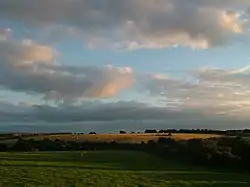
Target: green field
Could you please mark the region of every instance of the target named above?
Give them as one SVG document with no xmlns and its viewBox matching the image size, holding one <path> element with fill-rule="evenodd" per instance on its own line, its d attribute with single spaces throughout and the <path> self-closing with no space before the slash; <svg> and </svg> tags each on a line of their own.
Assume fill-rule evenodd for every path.
<svg viewBox="0 0 250 187">
<path fill-rule="evenodd" d="M 245 174 L 221 173 L 193 167 L 187 166 L 164 160 L 160 158 L 143 153 L 127 151 L 93 151 L 91 152 L 44 152 L 22 153 L 0 153 L 0 186 L 3 187 L 86 187 L 90 186 L 97 187 L 161 187 L 166 186 L 179 187 L 250 187 L 250 181 L 249 175 Z"/>
</svg>

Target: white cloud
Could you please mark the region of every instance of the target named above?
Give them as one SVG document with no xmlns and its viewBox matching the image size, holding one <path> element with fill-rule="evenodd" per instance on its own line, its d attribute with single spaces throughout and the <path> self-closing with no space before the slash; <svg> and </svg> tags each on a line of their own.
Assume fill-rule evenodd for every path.
<svg viewBox="0 0 250 187">
<path fill-rule="evenodd" d="M 175 79 L 170 77 L 148 76 L 141 81 L 141 88 L 149 91 L 150 95 L 160 97 L 163 102 L 167 105 L 173 105 L 180 109 L 184 109 L 199 110 L 200 112 L 221 114 L 242 117 L 244 116 L 249 118 L 250 106 L 250 83 L 249 85 L 250 74 L 249 67 L 246 67 L 238 69 L 220 69 L 206 68 L 194 70 L 190 72 L 191 80 L 193 81 L 187 81 Z"/>
<path fill-rule="evenodd" d="M 85 42 L 90 47 L 97 47 L 101 46 L 121 49 L 125 48 L 129 49 L 148 48 L 164 48 L 179 45 L 194 48 L 204 49 L 218 45 L 222 45 L 229 42 L 233 38 L 238 35 L 243 35 L 245 31 L 246 21 L 241 20 L 241 14 L 248 14 L 247 7 L 250 6 L 250 2 L 246 0 L 186 0 L 135 0 L 117 1 L 107 0 L 103 1 L 95 0 L 80 0 L 76 1 L 60 0 L 45 0 L 41 1 L 35 0 L 24 0 L 20 1 L 12 0 L 0 0 L 0 16 L 4 19 L 10 19 L 24 24 L 29 26 L 33 26 L 44 31 L 44 28 L 52 28 L 52 38 L 62 39 L 59 34 L 65 31 L 64 34 L 77 36 L 81 36 Z"/>
</svg>

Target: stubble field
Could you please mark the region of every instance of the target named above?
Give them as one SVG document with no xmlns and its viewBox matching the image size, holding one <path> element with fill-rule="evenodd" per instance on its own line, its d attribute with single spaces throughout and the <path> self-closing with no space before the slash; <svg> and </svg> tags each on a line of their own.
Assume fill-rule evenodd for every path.
<svg viewBox="0 0 250 187">
<path fill-rule="evenodd" d="M 87 141 L 96 142 L 94 141 L 101 142 L 108 142 L 115 141 L 119 143 L 136 143 L 147 142 L 150 140 L 157 140 L 161 137 L 168 137 L 167 134 L 155 133 L 157 134 L 145 133 L 141 133 L 139 134 L 79 134 L 72 135 L 68 134 L 64 135 L 65 134 L 53 135 L 42 135 L 34 137 L 32 138 L 39 139 L 37 140 L 47 138 L 53 140 L 57 139 L 71 141 Z M 201 134 L 177 133 L 171 135 L 171 138 L 173 138 L 177 140 L 186 140 L 196 138 L 200 138 L 204 139 L 214 137 L 219 137 L 222 135 L 208 134 Z"/>
</svg>

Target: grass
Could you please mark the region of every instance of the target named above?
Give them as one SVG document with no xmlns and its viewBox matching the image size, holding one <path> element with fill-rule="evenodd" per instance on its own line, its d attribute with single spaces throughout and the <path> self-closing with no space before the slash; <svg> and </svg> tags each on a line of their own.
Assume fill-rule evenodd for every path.
<svg viewBox="0 0 250 187">
<path fill-rule="evenodd" d="M 92 187 L 166 187 L 168 186 L 175 187 L 250 187 L 250 182 L 249 175 L 244 174 L 224 173 L 207 170 L 176 163 L 143 153 L 127 151 L 99 151 L 81 152 L 44 152 L 22 153 L 0 153 L 0 187 L 83 187 L 87 186 Z"/>
<path fill-rule="evenodd" d="M 158 140 L 160 136 L 161 137 L 167 137 L 166 134 L 156 133 L 158 134 L 146 134 L 143 133 L 139 134 L 101 134 L 91 135 L 87 134 L 77 135 L 44 135 L 36 136 L 35 139 L 39 139 L 48 138 L 53 140 L 58 139 L 64 140 L 83 141 L 89 141 L 110 142 L 113 140 L 120 143 L 138 143 L 143 142 L 141 141 L 147 142 L 150 140 Z M 176 134 L 172 134 L 172 138 L 179 140 L 185 140 L 195 138 L 203 138 L 220 137 L 220 135 L 210 134 L 200 134 L 178 133 Z"/>
</svg>

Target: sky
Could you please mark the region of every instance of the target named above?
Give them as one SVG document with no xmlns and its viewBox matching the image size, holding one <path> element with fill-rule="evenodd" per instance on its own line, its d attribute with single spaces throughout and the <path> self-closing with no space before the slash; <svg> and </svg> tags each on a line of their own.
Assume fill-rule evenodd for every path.
<svg viewBox="0 0 250 187">
<path fill-rule="evenodd" d="M 161 129 L 174 128 L 182 128 L 193 129 L 199 128 L 218 129 L 237 129 L 250 128 L 250 0 L 244 0 L 102 0 L 0 0 L 0 132 L 61 132 L 65 131 L 80 132 L 116 132 L 120 130 L 133 131 L 142 131 L 147 128 Z"/>
</svg>

